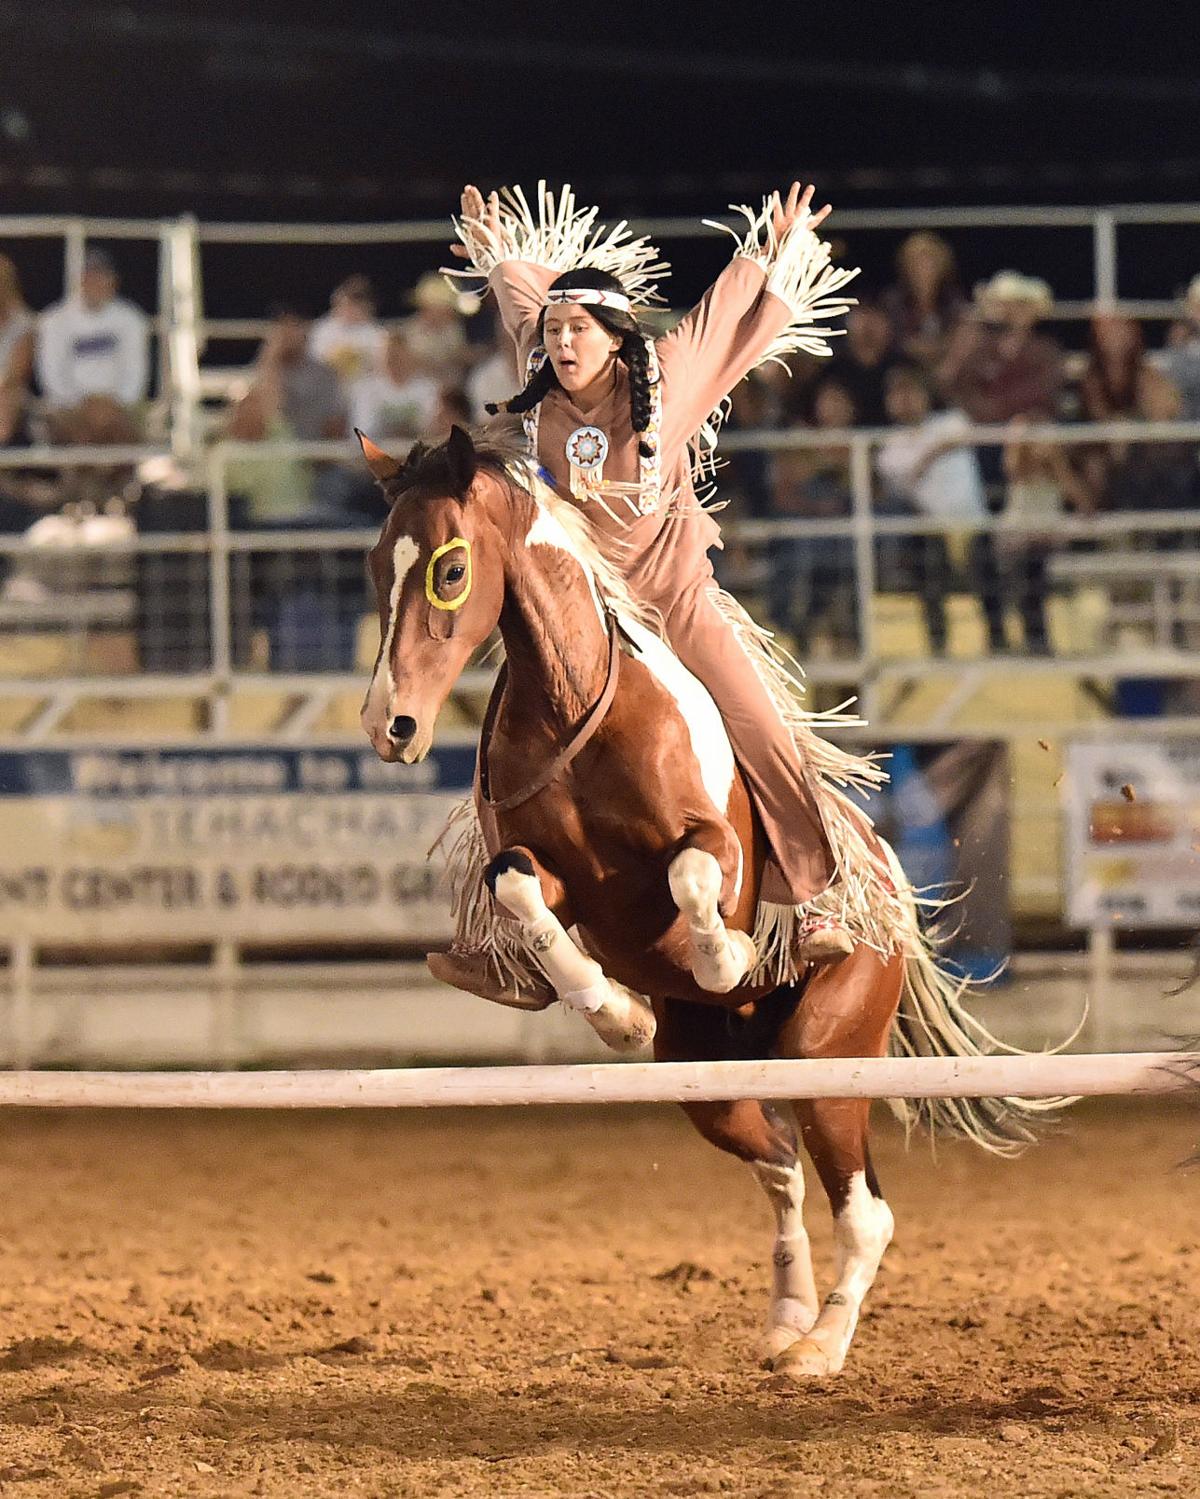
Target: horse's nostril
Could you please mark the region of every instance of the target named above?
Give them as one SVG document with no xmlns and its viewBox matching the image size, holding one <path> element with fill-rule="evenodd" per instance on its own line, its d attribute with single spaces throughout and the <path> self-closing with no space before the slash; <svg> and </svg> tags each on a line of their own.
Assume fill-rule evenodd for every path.
<svg viewBox="0 0 1200 1499">
<path fill-rule="evenodd" d="M 391 721 L 387 729 L 388 738 L 394 743 L 400 746 L 407 745 L 413 738 L 417 731 L 417 723 L 414 717 L 408 716 L 396 716 Z"/>
</svg>

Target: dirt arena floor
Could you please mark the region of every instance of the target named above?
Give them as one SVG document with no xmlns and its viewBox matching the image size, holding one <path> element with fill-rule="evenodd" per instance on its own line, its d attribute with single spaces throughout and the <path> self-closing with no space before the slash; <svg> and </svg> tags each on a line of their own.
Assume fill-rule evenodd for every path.
<svg viewBox="0 0 1200 1499">
<path fill-rule="evenodd" d="M 1082 1108 L 1068 1131 L 1012 1164 L 959 1147 L 905 1149 L 885 1116 L 878 1128 L 877 1163 L 899 1226 L 843 1376 L 814 1386 L 782 1385 L 756 1367 L 756 1341 L 766 1304 L 769 1211 L 748 1171 L 704 1145 L 672 1110 L 276 1115 L 7 1114 L 0 1125 L 0 1492 L 24 1499 L 129 1495 L 273 1496 L 748 1495 L 763 1499 L 1200 1494 L 1200 1174 L 1173 1169 L 1200 1141 L 1200 1111 L 1176 1106 Z M 829 1215 L 813 1194 L 814 1245 L 828 1285 Z"/>
</svg>

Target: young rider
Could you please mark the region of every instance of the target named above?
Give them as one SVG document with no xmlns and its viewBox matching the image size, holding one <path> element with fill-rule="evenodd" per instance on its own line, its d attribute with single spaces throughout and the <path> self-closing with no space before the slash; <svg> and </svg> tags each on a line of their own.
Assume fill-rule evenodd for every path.
<svg viewBox="0 0 1200 1499">
<path fill-rule="evenodd" d="M 810 212 L 813 189 L 793 184 L 785 198 L 773 193 L 758 215 L 744 209 L 750 228 L 731 261 L 700 301 L 669 333 L 654 340 L 633 312 L 666 269 L 653 247 L 621 225 L 610 231 L 595 228 L 596 209 L 577 209 L 568 188 L 557 199 L 540 188 L 536 218 L 520 191 L 484 196 L 474 187 L 465 188 L 454 250 L 470 267 L 452 274 L 481 277 L 494 294 L 526 379 L 523 389 L 504 405 L 523 419 L 531 454 L 556 483 L 586 508 L 602 550 L 623 571 L 636 595 L 659 612 L 674 652 L 712 693 L 765 830 L 770 851 L 761 896 L 789 950 L 780 977 L 799 964 L 839 959 L 864 935 L 845 873 L 847 839 L 860 851 L 862 817 L 830 783 L 875 784 L 881 776 L 870 762 L 836 749 L 813 733 L 814 718 L 798 705 L 795 685 L 753 622 L 716 583 L 707 551 L 719 542 L 719 527 L 697 497 L 695 484 L 730 392 L 753 367 L 797 350 L 829 354 L 820 326 L 849 305 L 836 295 L 855 272 L 832 268 L 829 249 L 814 232 L 830 211 Z M 459 949 L 450 954 L 454 983 L 495 998 L 483 956 Z"/>
</svg>

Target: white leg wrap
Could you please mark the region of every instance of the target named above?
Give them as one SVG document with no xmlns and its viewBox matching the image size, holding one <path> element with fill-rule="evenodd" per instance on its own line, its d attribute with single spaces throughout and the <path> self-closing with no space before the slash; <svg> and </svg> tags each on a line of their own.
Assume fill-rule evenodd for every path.
<svg viewBox="0 0 1200 1499">
<path fill-rule="evenodd" d="M 616 1050 L 638 1050 L 653 1038 L 655 1026 L 653 1012 L 641 997 L 608 979 L 597 962 L 579 949 L 547 906 L 537 877 L 510 869 L 497 878 L 495 888 L 496 899 L 517 918 L 523 940 L 544 971 L 561 1002 L 583 1014 L 604 1042 Z"/>
<path fill-rule="evenodd" d="M 852 1177 L 846 1204 L 833 1222 L 838 1273 L 836 1289 L 827 1297 L 814 1326 L 784 1357 L 784 1365 L 790 1373 L 818 1376 L 840 1372 L 856 1328 L 861 1306 L 876 1276 L 880 1262 L 894 1231 L 893 1215 L 885 1202 L 871 1194 L 861 1171 Z"/>
<path fill-rule="evenodd" d="M 777 1229 L 773 1252 L 773 1283 L 764 1346 L 765 1357 L 773 1359 L 810 1330 L 817 1318 L 819 1308 L 808 1236 L 802 1219 L 805 1190 L 803 1167 L 797 1162 L 789 1166 L 755 1163 L 755 1172 L 774 1209 Z"/>
<path fill-rule="evenodd" d="M 672 898 L 688 925 L 692 973 L 700 987 L 710 992 L 725 993 L 736 987 L 758 960 L 754 944 L 746 933 L 728 931 L 720 917 L 718 908 L 722 879 L 720 866 L 713 854 L 690 847 L 677 855 L 670 865 L 668 876 Z"/>
</svg>

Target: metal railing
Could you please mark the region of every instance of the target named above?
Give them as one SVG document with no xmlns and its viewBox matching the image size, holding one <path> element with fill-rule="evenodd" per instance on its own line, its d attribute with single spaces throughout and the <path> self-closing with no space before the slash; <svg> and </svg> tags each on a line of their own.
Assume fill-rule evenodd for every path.
<svg viewBox="0 0 1200 1499">
<path fill-rule="evenodd" d="M 0 597 L 0 700 L 40 698 L 42 705 L 8 736 L 51 739 L 74 704 L 87 698 L 195 696 L 202 704 L 196 732 L 219 739 L 237 731 L 231 705 L 238 693 L 277 691 L 298 696 L 280 730 L 312 725 L 320 704 L 361 690 L 363 650 L 354 655 L 352 637 L 372 627 L 362 557 L 378 534 L 373 526 L 305 521 L 303 528 L 256 522 L 231 494 L 230 465 L 279 464 L 297 459 L 362 467 L 353 444 L 221 443 L 204 452 L 204 492 L 157 496 L 155 529 L 136 528 L 137 507 L 125 534 L 96 544 L 67 535 L 48 546 L 22 536 L 0 537 L 0 560 L 10 573 Z M 1103 684 L 1124 678 L 1190 679 L 1200 676 L 1194 633 L 1200 630 L 1200 510 L 1046 518 L 1018 525 L 1003 514 L 956 522 L 949 530 L 1015 544 L 1032 535 L 1042 552 L 1063 554 L 1047 576 L 1054 589 L 1070 598 L 1089 588 L 1102 601 L 1116 587 L 1134 596 L 1121 602 L 1123 637 L 1070 643 L 1034 660 L 978 651 L 933 657 L 917 628 L 906 650 L 881 637 L 880 600 L 921 591 L 887 549 L 944 533 L 946 523 L 925 516 L 877 514 L 874 455 L 889 429 L 729 433 L 721 446 L 731 454 L 841 448 L 847 454 L 847 514 L 830 518 L 745 519 L 730 510 L 721 515 L 728 550 L 751 558 L 747 588 L 758 613 L 767 613 L 762 582 L 785 556 L 803 555 L 804 544 L 836 547 L 839 576 L 853 594 L 853 639 L 806 662 L 811 680 L 855 690 L 876 732 L 894 732 L 893 702 L 903 684 L 937 677 L 953 688 L 948 701 L 963 706 L 974 685 L 1012 672 Z M 52 632 L 83 638 L 138 628 L 137 650 L 126 652 L 124 670 L 66 671 L 40 659 L 31 670 L 14 669 L 12 638 Z M 1027 427 L 1021 439 L 1071 445 L 1186 443 L 1200 451 L 1200 423 L 1112 424 Z M 163 447 L 35 449 L 0 451 L 0 470 L 132 465 L 171 457 Z M 340 631 L 338 648 L 300 638 L 265 659 L 251 637 L 273 627 L 259 607 L 296 604 L 297 593 L 309 602 L 312 626 Z M 1014 435 L 1003 427 L 977 427 L 961 434 L 972 445 L 998 445 Z M 479 668 L 463 679 L 464 703 L 477 704 L 491 677 Z M 1013 723 L 974 716 L 971 731 L 1008 736 Z M 1065 726 L 1050 700 L 1036 728 L 1058 732 Z M 941 730 L 954 729 L 958 715 L 942 706 L 933 716 Z M 189 670 L 170 670 L 171 651 L 186 654 Z M 1171 722 L 1195 726 L 1195 714 L 1177 712 Z M 943 592 L 962 597 L 962 583 L 950 578 Z M 32 573 L 24 590 L 10 580 Z M 123 590 L 124 614 L 113 596 Z M 186 524 L 171 523 L 187 509 Z"/>
</svg>

